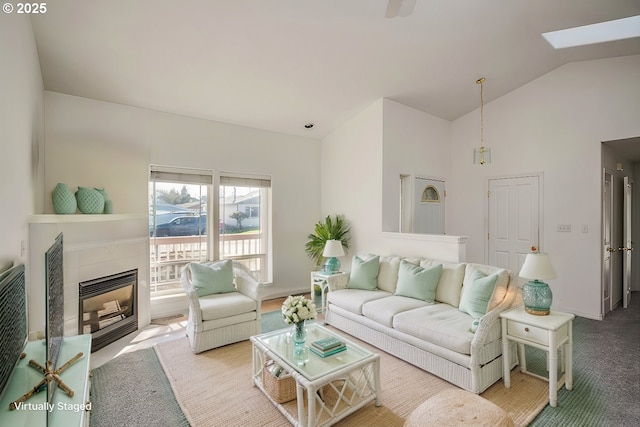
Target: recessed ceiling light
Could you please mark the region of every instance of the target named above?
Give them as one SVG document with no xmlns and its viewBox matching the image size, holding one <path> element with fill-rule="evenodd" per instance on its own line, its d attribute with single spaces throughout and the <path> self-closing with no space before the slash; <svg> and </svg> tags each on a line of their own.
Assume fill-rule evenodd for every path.
<svg viewBox="0 0 640 427">
<path fill-rule="evenodd" d="M 303 126 L 307 129 L 310 129 L 314 127 L 314 123 L 308 123 Z"/>
<path fill-rule="evenodd" d="M 620 19 L 572 28 L 544 33 L 541 35 L 556 49 L 594 44 L 626 39 L 640 37 L 640 15 Z"/>
</svg>

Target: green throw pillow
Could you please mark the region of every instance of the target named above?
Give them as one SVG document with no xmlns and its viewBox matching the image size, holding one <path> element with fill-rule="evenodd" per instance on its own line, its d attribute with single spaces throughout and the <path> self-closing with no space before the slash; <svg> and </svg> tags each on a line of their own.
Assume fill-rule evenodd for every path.
<svg viewBox="0 0 640 427">
<path fill-rule="evenodd" d="M 398 276 L 398 280 L 395 295 L 403 296 L 413 298 L 430 302 L 434 302 L 436 289 L 442 272 L 443 266 L 439 264 L 427 269 L 414 265 L 403 260 L 400 265 Z"/>
<path fill-rule="evenodd" d="M 488 276 L 477 270 L 472 273 L 471 280 L 471 285 L 463 287 L 461 299 L 459 306 L 459 310 L 470 315 L 476 320 L 486 314 L 498 277 L 497 273 Z"/>
<path fill-rule="evenodd" d="M 346 288 L 352 289 L 375 290 L 377 289 L 377 280 L 379 264 L 379 256 L 375 256 L 366 260 L 363 260 L 357 256 L 353 257 L 349 281 Z"/>
<path fill-rule="evenodd" d="M 192 275 L 192 284 L 196 294 L 200 297 L 213 294 L 233 292 L 236 290 L 233 281 L 233 271 L 232 260 L 224 260 L 211 263 L 200 264 L 198 263 L 190 263 L 190 267 Z"/>
</svg>

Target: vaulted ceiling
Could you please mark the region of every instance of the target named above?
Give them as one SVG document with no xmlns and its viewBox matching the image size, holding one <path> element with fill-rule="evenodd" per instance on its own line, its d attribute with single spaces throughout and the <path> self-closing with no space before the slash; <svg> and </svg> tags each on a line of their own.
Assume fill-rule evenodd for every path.
<svg viewBox="0 0 640 427">
<path fill-rule="evenodd" d="M 491 101 L 566 63 L 576 61 L 640 54 L 640 38 L 555 51 L 540 35 L 545 32 L 640 14 L 640 0 L 418 0 L 412 14 L 406 17 L 384 18 L 388 0 L 58 0 L 49 3 L 46 14 L 31 16 L 46 90 L 313 138 L 321 138 L 382 96 L 445 119 L 453 120 L 479 107 L 479 89 L 475 79 L 485 76 L 484 101 Z M 312 130 L 303 127 L 308 122 L 316 123 Z"/>
</svg>

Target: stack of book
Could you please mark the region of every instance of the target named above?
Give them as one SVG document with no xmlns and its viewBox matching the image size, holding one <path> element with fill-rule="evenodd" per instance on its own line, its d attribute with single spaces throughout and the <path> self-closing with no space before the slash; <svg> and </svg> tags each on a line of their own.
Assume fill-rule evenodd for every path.
<svg viewBox="0 0 640 427">
<path fill-rule="evenodd" d="M 331 337 L 323 339 L 312 342 L 309 348 L 312 352 L 321 357 L 326 357 L 340 352 L 345 350 L 346 346 L 344 342 L 337 338 Z"/>
</svg>

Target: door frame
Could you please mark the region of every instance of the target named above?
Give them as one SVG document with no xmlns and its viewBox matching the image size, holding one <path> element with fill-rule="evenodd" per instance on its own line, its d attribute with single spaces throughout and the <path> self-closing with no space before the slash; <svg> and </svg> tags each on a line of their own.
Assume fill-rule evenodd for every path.
<svg viewBox="0 0 640 427">
<path fill-rule="evenodd" d="M 601 193 L 602 197 L 601 205 L 602 209 L 601 238 L 600 242 L 601 252 L 601 283 L 600 287 L 601 309 L 601 318 L 605 317 L 607 313 L 613 310 L 613 293 L 614 271 L 613 264 L 614 258 L 613 253 L 618 250 L 613 247 L 613 235 L 615 191 L 614 192 L 615 176 L 614 172 L 606 168 L 603 168 Z M 608 246 L 613 249 L 609 254 L 609 275 L 608 298 L 605 298 L 604 292 L 605 290 L 605 279 L 606 271 L 604 263 L 606 255 L 605 252 L 605 239 L 609 237 L 609 242 Z M 605 202 L 605 195 L 604 193 L 607 176 L 609 176 L 609 187 L 610 193 L 608 197 L 609 201 L 609 226 L 610 236 L 605 236 L 607 228 L 605 222 L 607 218 L 606 211 L 607 206 Z M 608 301 L 608 307 L 605 305 Z"/>
<path fill-rule="evenodd" d="M 544 247 L 544 214 L 544 172 L 540 171 L 541 172 L 535 172 L 511 175 L 500 175 L 487 177 L 485 183 L 485 209 L 484 236 L 488 237 L 484 241 L 484 261 L 487 265 L 489 262 L 489 237 L 488 239 L 490 219 L 490 204 L 489 195 L 490 181 L 500 179 L 511 179 L 537 177 L 538 179 L 538 252 Z M 515 278 L 517 277 L 519 272 L 511 271 Z"/>
</svg>

